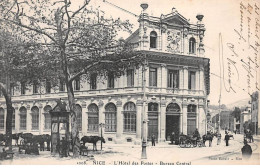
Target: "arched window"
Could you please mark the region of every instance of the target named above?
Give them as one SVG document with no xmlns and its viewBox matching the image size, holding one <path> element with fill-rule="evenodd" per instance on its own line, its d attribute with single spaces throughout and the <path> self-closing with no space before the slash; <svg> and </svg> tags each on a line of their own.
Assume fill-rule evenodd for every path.
<svg viewBox="0 0 260 168">
<path fill-rule="evenodd" d="M 134 103 L 130 102 L 129 102 L 124 105 L 124 132 L 136 132 L 136 108 Z"/>
<path fill-rule="evenodd" d="M 33 106 L 31 110 L 32 120 L 32 130 L 38 130 L 39 128 L 39 108 L 35 106 L 34 107 Z"/>
<path fill-rule="evenodd" d="M 19 111 L 20 113 L 20 130 L 26 130 L 27 126 L 26 128 L 27 122 L 27 109 L 25 107 L 21 107 Z"/>
<path fill-rule="evenodd" d="M 4 109 L 2 108 L 0 108 L 0 129 L 4 129 L 4 125 L 5 119 Z"/>
<path fill-rule="evenodd" d="M 105 110 L 105 131 L 108 132 L 116 132 L 116 118 L 117 120 L 116 115 L 117 109 L 115 105 L 116 104 L 110 103 L 106 105 Z"/>
<path fill-rule="evenodd" d="M 76 104 L 75 109 L 75 113 L 76 113 L 78 128 L 80 132 L 82 129 L 82 109 L 80 105 Z"/>
<path fill-rule="evenodd" d="M 95 104 L 91 104 L 90 106 L 89 104 L 88 111 L 88 131 L 92 131 L 97 132 L 98 130 L 99 125 L 99 121 L 98 116 L 99 118 L 99 113 L 98 106 Z"/>
<path fill-rule="evenodd" d="M 194 54 L 195 54 L 196 45 L 196 41 L 195 38 L 191 37 L 193 38 L 190 38 L 189 43 L 189 53 Z"/>
<path fill-rule="evenodd" d="M 150 48 L 157 48 L 157 33 L 154 31 L 153 30 L 150 34 Z"/>
<path fill-rule="evenodd" d="M 44 107 L 44 117 L 45 115 L 44 128 L 46 130 L 50 130 L 51 128 L 51 117 L 49 111 L 52 110 L 52 107 L 48 105 Z"/>
<path fill-rule="evenodd" d="M 191 104 L 187 106 L 187 133 L 188 135 L 192 135 L 196 129 L 196 116 L 197 106 L 192 104 Z"/>
<path fill-rule="evenodd" d="M 167 106 L 166 111 L 168 113 L 179 113 L 180 112 L 180 108 L 178 104 L 176 103 L 171 103 Z"/>
<path fill-rule="evenodd" d="M 13 108 L 12 121 L 12 128 L 14 131 L 15 127 L 15 109 Z"/>
</svg>

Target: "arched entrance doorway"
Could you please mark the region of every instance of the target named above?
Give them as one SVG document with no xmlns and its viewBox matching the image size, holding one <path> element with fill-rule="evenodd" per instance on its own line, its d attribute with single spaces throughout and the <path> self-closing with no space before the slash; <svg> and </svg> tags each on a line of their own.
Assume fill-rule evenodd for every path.
<svg viewBox="0 0 260 168">
<path fill-rule="evenodd" d="M 156 103 L 148 103 L 148 121 L 149 119 L 148 124 L 148 141 L 151 141 L 151 138 L 153 134 L 154 134 L 157 140 L 158 140 L 158 104 Z"/>
<path fill-rule="evenodd" d="M 170 141 L 170 138 L 173 131 L 176 134 L 174 135 L 179 135 L 180 125 L 179 127 L 180 121 L 180 108 L 178 104 L 176 103 L 171 103 L 167 106 L 166 111 L 166 140 L 169 141 Z"/>
</svg>

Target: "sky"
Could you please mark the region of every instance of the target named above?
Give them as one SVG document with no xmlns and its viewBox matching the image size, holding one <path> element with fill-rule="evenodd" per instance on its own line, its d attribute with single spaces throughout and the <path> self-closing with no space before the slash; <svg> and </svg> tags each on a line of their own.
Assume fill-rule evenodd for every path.
<svg viewBox="0 0 260 168">
<path fill-rule="evenodd" d="M 219 100 L 219 96 L 221 92 L 221 104 L 229 104 L 243 99 L 250 98 L 250 95 L 260 87 L 256 87 L 257 76 L 256 72 L 260 70 L 255 63 L 259 62 L 259 53 L 255 51 L 260 47 L 254 44 L 260 40 L 255 37 L 260 36 L 258 30 L 259 30 L 256 12 L 260 13 L 259 9 L 255 7 L 256 4 L 260 8 L 260 1 L 256 0 L 212 0 L 208 1 L 204 0 L 149 0 L 145 1 L 137 0 L 107 0 L 107 1 L 135 14 L 140 15 L 142 10 L 140 4 L 144 2 L 148 3 L 147 13 L 152 16 L 159 17 L 163 14 L 167 14 L 171 13 L 172 7 L 176 8 L 179 13 L 187 19 L 190 19 L 191 23 L 196 23 L 196 15 L 199 13 L 204 15 L 203 21 L 205 25 L 206 29 L 204 40 L 205 48 L 205 57 L 210 58 L 210 72 L 212 73 L 210 77 L 210 94 L 208 98 L 210 100 L 210 104 L 217 105 Z M 138 28 L 138 18 L 113 6 L 103 2 L 103 0 L 92 0 L 89 5 L 100 6 L 100 9 L 104 10 L 107 16 L 111 16 L 115 18 L 119 17 L 123 20 L 129 20 L 134 25 L 133 32 Z M 128 34 L 122 34 L 123 38 L 127 38 Z M 219 76 L 223 76 L 221 81 Z"/>
</svg>

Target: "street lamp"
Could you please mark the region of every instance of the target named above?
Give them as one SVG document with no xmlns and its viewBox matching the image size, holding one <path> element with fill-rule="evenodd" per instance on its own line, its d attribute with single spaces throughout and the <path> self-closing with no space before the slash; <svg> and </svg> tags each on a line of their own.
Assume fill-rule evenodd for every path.
<svg viewBox="0 0 260 168">
<path fill-rule="evenodd" d="M 211 115 L 209 111 L 208 112 L 206 116 L 207 120 L 207 132 L 209 128 L 209 122 L 211 118 Z"/>
<path fill-rule="evenodd" d="M 99 126 L 101 129 L 101 138 L 103 138 L 103 127 L 106 125 L 104 123 L 100 123 Z M 101 141 L 101 152 L 102 150 L 102 139 Z"/>
</svg>

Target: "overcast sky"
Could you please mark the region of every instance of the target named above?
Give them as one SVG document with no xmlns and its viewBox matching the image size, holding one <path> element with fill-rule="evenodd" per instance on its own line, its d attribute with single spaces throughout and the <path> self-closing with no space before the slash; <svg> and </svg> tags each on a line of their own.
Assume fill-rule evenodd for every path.
<svg viewBox="0 0 260 168">
<path fill-rule="evenodd" d="M 162 14 L 170 14 L 173 7 L 175 7 L 180 14 L 193 23 L 196 23 L 196 16 L 199 12 L 204 15 L 203 21 L 205 25 L 206 29 L 204 40 L 205 48 L 205 56 L 210 59 L 211 65 L 210 69 L 211 73 L 210 80 L 210 94 L 209 98 L 212 104 L 218 104 L 220 89 L 220 82 L 219 77 L 214 76 L 213 74 L 220 75 L 220 66 L 223 65 L 221 71 L 225 76 L 226 81 L 225 86 L 222 80 L 221 103 L 228 104 L 242 99 L 249 98 L 249 94 L 256 90 L 256 75 L 254 70 L 251 70 L 250 79 L 248 78 L 244 63 L 240 61 L 242 59 L 247 63 L 249 59 L 246 57 L 249 56 L 254 61 L 254 52 L 248 48 L 248 41 L 253 45 L 256 38 L 253 38 L 255 34 L 256 15 L 255 14 L 255 3 L 259 6 L 260 1 L 256 0 L 243 0 L 242 4 L 247 7 L 249 2 L 253 8 L 249 11 L 253 14 L 249 14 L 246 9 L 242 9 L 243 15 L 242 22 L 243 20 L 243 27 L 240 26 L 241 17 L 240 6 L 241 1 L 237 0 L 190 0 L 149 0 L 145 1 L 137 0 L 109 0 L 107 1 L 138 15 L 141 13 L 141 9 L 140 4 L 143 2 L 147 2 L 149 6 L 147 10 L 148 14 L 158 17 Z M 134 26 L 133 32 L 138 28 L 138 18 L 134 17 L 134 16 L 103 2 L 103 0 L 92 0 L 89 5 L 98 6 L 105 11 L 107 16 L 111 15 L 113 17 L 119 17 L 123 19 L 129 19 Z M 223 57 L 220 64 L 219 58 L 219 40 L 220 32 L 222 37 L 223 51 Z M 242 34 L 246 41 L 246 42 L 239 38 L 235 30 L 240 31 L 242 27 Z M 227 47 L 233 45 L 236 55 Z M 251 35 L 249 41 L 247 37 L 248 27 Z M 232 60 L 230 63 L 230 68 L 228 68 L 228 60 Z M 231 84 L 227 83 L 230 75 Z M 255 67 L 252 61 L 250 67 Z M 250 28 L 248 25 L 248 20 L 250 20 Z M 231 63 L 235 63 L 234 67 Z M 126 38 L 127 35 L 122 35 Z M 249 85 L 251 88 L 247 89 Z M 259 54 L 257 56 L 259 59 Z"/>
</svg>

